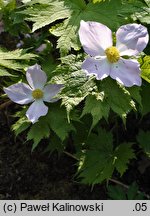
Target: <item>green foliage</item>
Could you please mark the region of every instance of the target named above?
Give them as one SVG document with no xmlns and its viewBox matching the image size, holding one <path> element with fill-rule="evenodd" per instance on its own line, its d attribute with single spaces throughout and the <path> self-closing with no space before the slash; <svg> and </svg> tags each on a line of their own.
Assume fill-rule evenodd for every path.
<svg viewBox="0 0 150 216">
<path fill-rule="evenodd" d="M 141 94 L 142 102 L 142 108 L 141 112 L 143 116 L 149 113 L 150 111 L 150 100 L 148 100 L 149 96 L 149 92 L 150 84 L 148 83 L 143 83 Z"/>
<path fill-rule="evenodd" d="M 120 116 L 125 124 L 127 116 L 130 111 L 138 112 L 140 110 L 143 116 L 150 111 L 149 93 L 150 73 L 150 56 L 141 57 L 139 61 L 141 65 L 143 83 L 142 87 L 134 86 L 130 88 L 126 88 L 109 77 L 101 81 L 92 76 L 87 77 L 81 66 L 85 58 L 79 40 L 78 32 L 81 20 L 88 21 L 96 21 L 107 25 L 112 31 L 116 31 L 121 25 L 135 21 L 141 22 L 149 24 L 149 8 L 150 4 L 149 0 L 91 0 L 87 1 L 81 0 L 23 0 L 20 2 L 13 0 L 6 2 L 0 0 L 0 17 L 4 26 L 4 31 L 2 34 L 14 35 L 11 37 L 16 39 L 16 43 L 22 40 L 24 49 L 10 51 L 0 48 L 0 77 L 3 77 L 3 82 L 7 84 L 17 82 L 23 77 L 20 71 L 24 71 L 35 59 L 37 55 L 27 52 L 31 50 L 38 53 L 40 65 L 47 75 L 49 83 L 64 84 L 62 91 L 57 95 L 62 102 L 54 103 L 46 103 L 49 109 L 47 115 L 39 118 L 38 122 L 31 124 L 25 116 L 28 105 L 15 115 L 18 119 L 12 128 L 16 136 L 20 135 L 23 132 L 27 131 L 27 140 L 33 143 L 33 151 L 42 140 L 46 142 L 47 146 L 46 151 L 52 152 L 56 150 L 60 153 L 64 151 L 68 144 L 73 144 L 75 148 L 77 158 L 79 159 L 78 166 L 78 176 L 82 182 L 90 184 L 100 183 L 111 178 L 114 172 L 122 176 L 125 172 L 131 159 L 136 158 L 132 146 L 131 139 L 120 141 L 120 136 L 116 130 L 120 127 L 115 128 L 114 123 Z M 131 199 L 140 198 L 136 184 L 131 186 L 125 193 L 121 187 L 110 187 L 109 194 L 111 198 L 120 199 Z M 137 137 L 140 146 L 147 155 L 150 156 L 150 133 L 146 132 L 140 131 Z M 37 52 L 37 48 L 44 43 L 47 48 L 41 52 Z M 30 39 L 26 37 L 25 33 L 30 33 Z M 4 77 L 10 75 L 9 79 Z M 115 136 L 113 138 L 112 131 Z M 111 127 L 112 129 L 108 132 Z M 30 27 L 32 28 L 32 33 Z"/>
<path fill-rule="evenodd" d="M 114 149 L 113 146 L 113 138 L 111 133 L 106 131 L 100 128 L 97 135 L 92 133 L 91 134 L 88 139 L 86 143 L 88 147 L 86 151 L 85 149 L 80 156 L 79 167 L 79 178 L 81 178 L 81 181 L 85 183 L 92 184 L 100 183 L 106 179 L 109 179 L 112 175 L 115 168 L 116 168 L 118 172 L 122 175 L 126 170 L 130 159 L 134 158 L 134 156 L 135 156 L 131 147 L 132 145 L 128 143 L 121 144 Z"/>
<path fill-rule="evenodd" d="M 41 120 L 39 121 L 33 125 L 31 127 L 29 131 L 27 136 L 27 140 L 33 140 L 34 142 L 32 147 L 33 151 L 37 146 L 40 141 L 45 138 L 48 138 L 50 134 L 50 130 L 48 124 L 47 124 Z"/>
<path fill-rule="evenodd" d="M 81 19 L 87 21 L 91 20 L 103 23 L 109 27 L 114 31 L 116 31 L 118 27 L 122 24 L 129 22 L 128 19 L 134 12 L 143 11 L 142 5 L 145 5 L 141 1 L 135 0 L 137 1 L 127 1 L 125 2 L 121 0 L 109 1 L 102 1 L 96 4 L 90 3 L 86 5 L 83 0 L 55 0 L 57 1 L 49 0 L 43 1 L 33 1 L 26 5 L 30 5 L 23 11 L 19 11 L 26 16 L 26 20 L 33 22 L 33 27 L 32 31 L 34 31 L 45 26 L 53 23 L 58 20 L 60 21 L 58 25 L 53 26 L 50 30 L 51 33 L 58 37 L 59 37 L 57 46 L 60 50 L 61 55 L 65 55 L 72 49 L 79 50 L 80 46 L 78 39 L 78 31 Z"/>
<path fill-rule="evenodd" d="M 22 110 L 17 112 L 14 116 L 15 117 L 19 118 L 12 126 L 12 130 L 14 131 L 16 136 L 17 136 L 27 129 L 31 124 L 31 123 L 27 118 L 25 115 L 26 111 L 26 108 L 22 109 Z"/>
<path fill-rule="evenodd" d="M 0 49 L 0 76 L 13 76 L 6 70 L 9 69 L 10 69 L 18 71 L 23 70 L 28 66 L 29 66 L 29 62 L 31 59 L 35 59 L 36 55 L 31 53 L 26 53 L 25 50 L 21 49 L 19 51 L 19 49 L 12 51 L 5 51 L 2 49 Z"/>
<path fill-rule="evenodd" d="M 106 1 L 104 0 L 91 0 L 94 4 L 97 3 L 101 2 L 102 1 Z"/>
<path fill-rule="evenodd" d="M 143 0 L 145 1 L 145 5 L 142 6 L 142 9 L 144 10 L 142 10 L 138 12 L 139 11 L 135 12 L 135 15 L 134 13 L 133 18 L 134 20 L 138 20 L 142 23 L 150 24 L 150 18 L 149 20 L 150 16 L 150 1 L 148 0 Z"/>
<path fill-rule="evenodd" d="M 131 184 L 128 189 L 123 188 L 122 186 L 116 185 L 117 186 L 109 185 L 108 188 L 108 196 L 111 198 L 109 199 L 116 200 L 141 200 L 145 199 L 145 198 L 144 194 L 138 191 L 138 186 L 135 182 Z"/>
<path fill-rule="evenodd" d="M 86 114 L 91 113 L 91 114 L 93 118 L 93 122 L 91 128 L 92 129 L 98 122 L 98 121 L 104 117 L 107 120 L 108 119 L 109 111 L 110 108 L 104 99 L 104 97 L 103 93 L 100 93 L 95 96 L 96 95 L 90 95 L 87 97 L 86 98 L 85 104 L 81 117 L 85 115 Z M 97 99 L 96 97 L 97 95 Z"/>
<path fill-rule="evenodd" d="M 135 158 L 135 156 L 133 152 L 133 149 L 131 148 L 132 144 L 130 143 L 122 143 L 124 144 L 121 144 L 117 147 L 116 147 L 114 155 L 115 154 L 114 158 L 115 160 L 115 166 L 117 171 L 122 175 L 123 175 L 123 173 L 127 170 L 128 166 L 127 166 L 130 159 Z"/>
<path fill-rule="evenodd" d="M 71 131 L 75 130 L 74 125 L 73 127 L 72 123 L 69 124 L 67 120 L 67 118 L 65 110 L 62 108 L 60 109 L 58 105 L 54 104 L 52 106 L 51 104 L 48 114 L 45 116 L 40 118 L 40 120 L 36 123 L 32 125 L 29 131 L 27 136 L 27 140 L 33 140 L 33 145 L 32 149 L 36 149 L 35 148 L 39 143 L 42 139 L 47 138 L 50 136 L 51 132 L 50 132 L 51 130 L 58 136 L 61 141 L 64 141 L 68 136 Z M 50 138 L 51 140 L 51 137 Z"/>
<path fill-rule="evenodd" d="M 123 120 L 125 122 L 127 115 L 132 109 L 136 111 L 136 107 L 135 102 L 133 99 L 138 100 L 136 101 L 140 102 L 139 88 L 135 88 L 134 90 L 129 90 L 121 85 L 116 83 L 115 81 L 109 78 L 108 78 L 99 84 L 102 92 L 103 92 L 106 101 L 111 109 L 120 116 Z"/>
<path fill-rule="evenodd" d="M 132 109 L 136 111 L 136 102 L 141 105 L 141 97 L 139 93 L 140 89 L 139 87 L 133 87 L 128 89 L 118 84 L 113 80 L 111 78 L 107 78 L 102 81 L 96 81 L 94 75 L 88 78 L 85 74 L 81 69 L 81 63 L 80 58 L 73 55 L 69 55 L 69 56 L 62 58 L 62 64 L 64 65 L 59 65 L 56 69 L 52 80 L 57 83 L 64 84 L 64 88 L 61 92 L 60 97 L 62 100 L 62 104 L 66 107 L 68 118 L 70 111 L 82 101 L 86 98 L 85 105 L 81 117 L 90 112 L 94 120 L 93 121 L 91 128 L 92 129 L 97 123 L 103 116 L 107 121 L 110 109 L 119 115 L 123 119 L 124 123 L 127 115 Z"/>
<path fill-rule="evenodd" d="M 150 156 L 150 131 L 145 132 L 141 130 L 140 130 L 139 134 L 137 136 L 137 140 L 140 145 L 140 146 L 147 155 L 149 158 Z"/>
<path fill-rule="evenodd" d="M 19 120 L 15 122 L 16 123 L 12 125 L 12 129 L 15 133 L 16 137 L 17 136 L 24 131 L 29 127 L 31 123 L 30 122 L 24 115 L 23 117 L 19 119 Z"/>
<path fill-rule="evenodd" d="M 142 69 L 141 77 L 146 80 L 146 81 L 150 83 L 150 56 L 145 56 L 142 61 L 141 71 Z"/>
<path fill-rule="evenodd" d="M 4 13 L 14 10 L 16 7 L 16 0 L 10 0 L 8 1 L 0 0 L 0 11 Z"/>
<path fill-rule="evenodd" d="M 17 0 L 13 0 L 5 1 L 1 0 L 0 3 L 0 19 L 2 16 L 2 19 L 4 23 L 4 27 L 5 31 L 7 31 L 12 34 L 18 36 L 19 33 L 25 33 L 29 32 L 29 28 L 27 24 L 24 21 L 24 17 L 21 15 L 16 13 L 16 12 L 18 9 L 17 4 L 21 3 L 16 1 Z"/>
<path fill-rule="evenodd" d="M 72 123 L 68 123 L 66 113 L 64 109 L 62 107 L 61 109 L 58 107 L 54 105 L 55 106 L 51 107 L 49 112 L 47 116 L 47 121 L 50 126 L 51 129 L 56 133 L 59 138 L 63 141 L 68 137 L 69 132 L 75 130 L 74 125 L 73 127 Z"/>
<path fill-rule="evenodd" d="M 39 4 L 36 4 L 38 2 L 34 0 L 35 4 L 33 3 L 33 5 L 29 7 L 25 10 L 24 9 L 23 14 L 27 15 L 27 16 L 26 20 L 34 22 L 33 28 L 32 30 L 33 32 L 43 27 L 56 21 L 57 20 L 67 18 L 69 15 L 69 9 L 67 9 L 64 5 L 63 1 L 57 1 L 59 0 L 53 1 L 49 1 L 51 0 L 47 1 L 46 2 L 46 3 L 39 1 Z"/>
<path fill-rule="evenodd" d="M 83 101 L 86 96 L 95 88 L 96 88 L 95 81 L 94 83 L 93 77 L 88 79 L 84 72 L 81 70 L 81 66 L 82 62 L 74 55 L 70 55 L 62 59 L 62 65 L 59 65 L 56 69 L 54 73 L 54 76 L 52 80 L 57 83 L 66 84 L 61 92 L 60 97 L 62 100 L 62 106 L 63 104 L 66 108 L 68 117 L 69 120 L 69 117 L 70 111 L 82 101 Z"/>
<path fill-rule="evenodd" d="M 46 149 L 45 148 L 45 152 L 49 152 L 51 155 L 54 151 L 58 151 L 56 152 L 60 154 L 63 153 L 64 150 L 66 146 L 64 143 L 65 142 L 63 142 L 58 138 L 60 137 L 58 137 L 54 134 L 55 135 L 51 134 L 51 139 L 50 137 L 49 143 Z"/>
</svg>

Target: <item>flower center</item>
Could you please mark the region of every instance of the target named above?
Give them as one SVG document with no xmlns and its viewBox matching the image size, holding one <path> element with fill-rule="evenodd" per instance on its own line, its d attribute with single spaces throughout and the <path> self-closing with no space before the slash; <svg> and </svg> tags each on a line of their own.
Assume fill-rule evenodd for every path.
<svg viewBox="0 0 150 216">
<path fill-rule="evenodd" d="M 118 49 L 115 47 L 114 46 L 107 48 L 105 51 L 105 53 L 109 62 L 112 63 L 114 63 L 118 61 L 120 57 L 120 55 Z"/>
<path fill-rule="evenodd" d="M 41 99 L 43 96 L 43 91 L 40 89 L 35 89 L 34 91 L 33 89 L 32 95 L 34 99 Z"/>
</svg>

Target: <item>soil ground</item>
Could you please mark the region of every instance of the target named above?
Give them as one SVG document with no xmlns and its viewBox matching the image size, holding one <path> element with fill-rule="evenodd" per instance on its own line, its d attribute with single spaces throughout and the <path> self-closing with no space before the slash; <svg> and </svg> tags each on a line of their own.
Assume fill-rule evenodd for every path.
<svg viewBox="0 0 150 216">
<path fill-rule="evenodd" d="M 34 152 L 31 152 L 32 143 L 23 143 L 23 141 L 17 138 L 15 140 L 14 134 L 11 132 L 9 120 L 3 111 L 0 116 L 0 127 L 1 125 L 0 134 L 0 195 L 0 199 L 9 199 L 7 200 L 16 199 L 34 199 L 32 200 L 41 199 L 43 200 L 48 199 L 107 199 L 107 197 L 104 185 L 97 185 L 92 190 L 91 186 L 83 185 L 75 181 L 73 177 L 75 173 L 76 169 L 75 165 L 76 161 L 66 155 L 57 156 L 59 155 L 56 152 L 51 155 L 43 153 L 42 145 L 37 148 Z"/>
</svg>

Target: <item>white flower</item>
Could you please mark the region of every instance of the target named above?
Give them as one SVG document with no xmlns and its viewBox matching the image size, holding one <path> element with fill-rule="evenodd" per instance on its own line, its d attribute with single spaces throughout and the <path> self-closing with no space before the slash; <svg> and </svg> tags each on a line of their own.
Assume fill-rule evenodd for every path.
<svg viewBox="0 0 150 216">
<path fill-rule="evenodd" d="M 148 42 L 149 37 L 148 35 L 147 28 L 139 24 L 130 24 L 124 25 L 119 28 L 116 33 L 116 46 L 113 46 L 112 33 L 110 29 L 106 26 L 100 23 L 96 22 L 87 22 L 81 21 L 80 26 L 79 33 L 79 37 L 84 50 L 90 56 L 85 59 L 82 65 L 82 69 L 86 72 L 87 75 L 95 75 L 97 80 L 101 80 L 109 76 L 125 86 L 129 87 L 135 85 L 141 86 L 140 65 L 136 59 L 127 59 L 121 57 L 123 56 L 135 56 L 145 48 Z"/>
<path fill-rule="evenodd" d="M 33 123 L 34 123 L 38 120 L 40 116 L 44 116 L 46 115 L 48 111 L 48 107 L 45 105 L 43 101 L 48 102 L 54 102 L 58 100 L 57 98 L 54 98 L 63 86 L 64 85 L 58 84 L 51 84 L 45 85 L 47 81 L 47 77 L 44 71 L 42 71 L 40 65 L 36 64 L 30 67 L 29 67 L 26 73 L 26 78 L 29 84 L 21 83 L 14 84 L 4 89 L 5 92 L 12 101 L 19 104 L 27 104 L 33 102 L 30 106 L 26 113 L 27 118 Z"/>
</svg>

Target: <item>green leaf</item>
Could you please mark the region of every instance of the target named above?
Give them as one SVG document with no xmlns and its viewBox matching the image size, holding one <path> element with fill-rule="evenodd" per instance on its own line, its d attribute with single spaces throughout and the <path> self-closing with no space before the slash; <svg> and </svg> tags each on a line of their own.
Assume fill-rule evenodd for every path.
<svg viewBox="0 0 150 216">
<path fill-rule="evenodd" d="M 124 190 L 121 186 L 117 185 L 116 186 L 110 185 L 108 187 L 108 196 L 113 200 L 126 200 L 126 194 Z"/>
<path fill-rule="evenodd" d="M 123 174 L 126 170 L 127 169 L 127 165 L 129 162 L 129 160 L 135 158 L 135 155 L 132 148 L 132 144 L 128 143 L 124 143 L 120 145 L 115 149 L 114 156 L 115 162 L 115 166 L 118 172 L 122 175 L 123 175 Z"/>
<path fill-rule="evenodd" d="M 79 165 L 80 165 L 79 170 L 79 178 L 80 176 L 82 182 L 90 184 L 94 184 L 99 183 L 106 179 L 110 178 L 112 174 L 114 169 L 113 160 L 113 152 L 112 139 L 112 135 L 110 132 L 106 132 L 105 130 L 100 129 L 98 135 L 92 134 L 89 137 L 88 141 L 87 141 L 89 145 L 89 149 L 83 152 L 80 158 Z"/>
<path fill-rule="evenodd" d="M 140 92 L 141 94 L 141 88 L 137 86 L 133 86 L 127 89 L 129 91 L 130 95 L 134 101 L 136 101 L 142 108 L 142 98 Z"/>
<path fill-rule="evenodd" d="M 26 50 L 20 49 L 19 49 L 12 51 L 5 51 L 1 49 L 0 50 L 0 60 L 4 59 L 7 60 L 30 60 L 36 57 L 36 55 L 31 53 L 26 53 Z"/>
<path fill-rule="evenodd" d="M 61 56 L 65 56 L 71 49 L 72 47 L 74 50 L 78 50 L 80 49 L 80 45 L 79 40 L 76 33 L 77 33 L 77 29 L 79 25 L 79 23 L 77 26 L 73 24 L 78 21 L 78 24 L 80 20 L 70 20 L 70 23 L 69 20 L 65 20 L 62 24 L 57 27 L 53 29 L 50 29 L 50 33 L 51 33 L 59 38 L 57 42 L 57 47 L 58 49 L 59 47 Z"/>
<path fill-rule="evenodd" d="M 146 80 L 146 81 L 150 83 L 150 56 L 146 56 L 143 58 L 142 67 L 141 65 L 142 74 L 141 72 L 141 77 Z"/>
<path fill-rule="evenodd" d="M 72 124 L 73 123 L 68 123 L 67 117 L 65 109 L 61 108 L 60 109 L 57 105 L 53 105 L 53 107 L 50 107 L 49 111 L 46 118 L 48 123 L 50 127 L 56 134 L 61 140 L 62 141 L 63 141 L 68 137 L 69 133 L 70 132 L 76 129 L 74 127 Z"/>
<path fill-rule="evenodd" d="M 105 180 L 111 178 L 112 175 L 115 168 L 116 168 L 118 172 L 122 175 L 126 170 L 130 159 L 134 158 L 135 156 L 131 147 L 131 144 L 127 143 L 121 144 L 114 149 L 113 146 L 113 138 L 111 133 L 106 131 L 102 129 L 99 129 L 98 134 L 98 135 L 91 133 L 86 142 L 86 145 L 87 149 L 83 150 L 81 154 L 80 153 L 79 168 L 78 170 L 79 174 L 79 178 L 81 178 L 81 181 L 85 183 L 92 184 L 100 183 Z"/>
<path fill-rule="evenodd" d="M 27 140 L 33 140 L 33 143 L 32 150 L 34 150 L 42 139 L 47 138 L 49 137 L 50 133 L 50 129 L 48 125 L 44 120 L 43 122 L 41 118 L 40 121 L 39 121 L 31 126 L 31 127 L 27 135 Z"/>
<path fill-rule="evenodd" d="M 33 1 L 25 10 L 20 12 L 26 15 L 25 19 L 33 22 L 33 27 L 32 32 L 47 25 L 54 23 L 55 21 L 59 21 L 59 23 L 51 27 L 50 32 L 59 38 L 57 47 L 61 49 L 60 50 L 61 55 L 66 55 L 72 48 L 76 50 L 80 49 L 80 44 L 78 38 L 78 31 L 81 20 L 89 21 L 90 20 L 100 22 L 108 26 L 115 32 L 119 26 L 128 22 L 129 22 L 128 18 L 135 12 L 140 12 L 144 10 L 141 6 L 142 2 L 137 0 L 135 1 L 124 1 L 120 0 L 110 1 L 102 1 L 96 4 L 91 3 L 85 4 L 85 0 L 48 0 L 43 1 L 37 0 L 39 1 Z"/>
<path fill-rule="evenodd" d="M 18 50 L 19 49 L 12 51 L 5 51 L 0 48 L 0 67 L 1 73 L 0 71 L 1 76 L 11 76 L 7 70 L 8 69 L 16 70 L 16 71 L 25 69 L 25 68 L 29 65 L 25 62 L 28 61 L 35 58 L 36 56 L 35 54 L 29 53 L 25 53 L 25 50 L 22 49 Z"/>
<path fill-rule="evenodd" d="M 66 107 L 68 119 L 69 119 L 69 117 L 70 111 L 82 101 L 83 101 L 86 96 L 93 91 L 94 88 L 96 88 L 95 81 L 94 83 L 93 77 L 92 77 L 88 79 L 84 72 L 81 69 L 81 64 L 82 64 L 75 55 L 71 55 L 62 59 L 62 65 L 59 65 L 56 69 L 54 73 L 54 76 L 52 80 L 53 81 L 56 83 L 59 83 L 64 84 L 64 88 L 62 90 L 60 94 L 60 98 L 62 99 L 62 105 L 64 105 Z"/>
<path fill-rule="evenodd" d="M 5 69 L 5 68 L 0 66 L 0 77 L 3 76 L 16 76 L 11 74 Z"/>
<path fill-rule="evenodd" d="M 92 0 L 92 2 L 95 3 L 93 4 L 98 3 L 102 1 L 106 1 L 104 0 Z"/>
<path fill-rule="evenodd" d="M 128 200 L 133 200 L 137 199 L 138 191 L 138 186 L 134 181 L 131 186 L 130 184 L 130 186 L 127 192 L 127 196 Z"/>
<path fill-rule="evenodd" d="M 1 0 L 0 3 L 0 10 L 2 8 L 3 9 L 3 13 L 7 13 L 6 12 L 14 10 L 16 7 L 16 0 L 11 0 L 3 2 L 5 1 L 3 0 Z"/>
<path fill-rule="evenodd" d="M 150 84 L 148 83 L 144 83 L 142 86 L 141 96 L 142 100 L 142 111 L 141 109 L 142 115 L 145 115 L 150 112 L 150 100 L 148 100 L 149 96 L 149 94 Z"/>
<path fill-rule="evenodd" d="M 140 146 L 146 154 L 150 157 L 150 131 L 145 132 L 141 130 L 140 130 L 139 134 L 137 136 L 137 140 L 140 145 Z"/>
<path fill-rule="evenodd" d="M 63 153 L 64 149 L 65 149 L 65 145 L 63 145 L 63 144 L 59 137 L 55 135 L 52 135 L 49 143 L 47 147 L 44 152 L 49 152 L 51 154 L 55 151 L 56 151 L 60 154 Z"/>
<path fill-rule="evenodd" d="M 21 118 L 16 122 L 14 122 L 16 123 L 12 125 L 12 129 L 15 133 L 16 137 L 17 136 L 28 128 L 31 124 L 31 122 L 24 116 Z"/>
<path fill-rule="evenodd" d="M 86 97 L 85 105 L 82 113 L 81 117 L 85 115 L 86 114 L 91 113 L 91 114 L 93 118 L 93 122 L 91 128 L 92 129 L 99 121 L 101 119 L 104 117 L 107 121 L 108 117 L 110 108 L 108 104 L 104 99 L 103 93 L 99 93 L 96 99 L 95 95 L 90 95 Z"/>
<path fill-rule="evenodd" d="M 143 10 L 135 12 L 132 17 L 133 17 L 134 20 L 138 20 L 142 23 L 150 24 L 150 18 L 149 20 L 150 14 L 150 1 L 148 0 L 143 0 L 145 1 L 145 5 L 141 5 L 141 9 Z"/>
<path fill-rule="evenodd" d="M 135 103 L 132 98 L 129 91 L 123 86 L 119 84 L 113 80 L 109 78 L 106 78 L 101 84 L 101 88 L 104 92 L 105 97 L 107 101 L 107 102 L 112 110 L 116 113 L 125 121 L 126 119 L 127 114 L 133 109 L 136 110 Z"/>
<path fill-rule="evenodd" d="M 54 22 L 57 20 L 66 18 L 70 15 L 70 11 L 69 8 L 65 7 L 64 3 L 65 2 L 56 0 L 54 1 L 46 1 L 45 3 L 40 1 L 36 1 L 35 2 L 35 3 L 39 2 L 38 3 L 31 6 L 25 10 L 20 12 L 21 13 L 25 14 L 29 17 L 26 18 L 26 20 L 34 22 L 32 32 L 36 31 L 36 30 L 41 28 Z"/>
<path fill-rule="evenodd" d="M 145 198 L 143 193 L 142 195 L 142 193 L 138 191 L 138 186 L 134 181 L 129 187 L 129 188 L 125 190 L 124 188 L 119 185 L 109 185 L 108 188 L 108 195 L 111 199 L 116 200 L 141 200 Z"/>
</svg>

